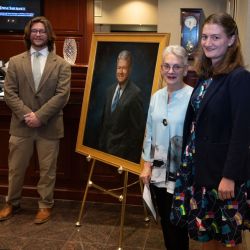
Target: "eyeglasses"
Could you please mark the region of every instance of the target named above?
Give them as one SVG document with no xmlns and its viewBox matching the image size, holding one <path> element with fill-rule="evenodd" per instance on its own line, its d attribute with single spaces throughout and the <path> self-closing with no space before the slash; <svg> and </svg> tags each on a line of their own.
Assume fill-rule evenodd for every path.
<svg viewBox="0 0 250 250">
<path fill-rule="evenodd" d="M 47 33 L 46 30 L 42 30 L 41 28 L 41 30 L 35 29 L 31 29 L 31 33 L 34 34 L 40 33 L 38 34 L 43 35 Z"/>
<path fill-rule="evenodd" d="M 177 64 L 172 65 L 172 66 L 166 63 L 165 63 L 161 65 L 163 70 L 166 72 L 169 72 L 172 67 L 172 70 L 176 73 L 177 73 L 183 68 L 185 67 L 183 66 L 181 66 Z"/>
</svg>

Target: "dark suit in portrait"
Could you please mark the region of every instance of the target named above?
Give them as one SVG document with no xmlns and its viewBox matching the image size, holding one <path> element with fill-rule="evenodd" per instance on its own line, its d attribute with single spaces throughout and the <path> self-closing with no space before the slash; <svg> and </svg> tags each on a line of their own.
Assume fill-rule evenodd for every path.
<svg viewBox="0 0 250 250">
<path fill-rule="evenodd" d="M 122 94 L 116 107 L 114 111 L 111 111 L 112 101 L 114 95 L 118 84 L 114 84 L 108 88 L 106 98 L 106 102 L 104 107 L 102 128 L 99 143 L 100 150 L 108 153 L 125 159 L 134 162 L 139 163 L 141 154 L 143 137 L 144 137 L 144 126 L 145 120 L 141 95 L 141 91 L 132 81 L 128 80 Z"/>
</svg>

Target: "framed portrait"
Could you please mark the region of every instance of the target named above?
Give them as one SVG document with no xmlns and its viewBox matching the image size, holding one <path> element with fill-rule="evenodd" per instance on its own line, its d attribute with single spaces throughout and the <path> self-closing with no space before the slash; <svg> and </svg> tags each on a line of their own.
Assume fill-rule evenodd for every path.
<svg viewBox="0 0 250 250">
<path fill-rule="evenodd" d="M 199 8 L 194 9 L 188 8 L 181 8 L 181 46 L 183 46 L 186 50 L 190 59 L 193 59 L 193 54 L 197 47 L 199 42 L 200 36 L 201 25 L 203 21 L 203 10 Z"/>
<path fill-rule="evenodd" d="M 169 34 L 137 33 L 110 33 L 106 34 L 102 33 L 93 34 L 88 68 L 84 93 L 76 147 L 76 152 L 88 156 L 92 158 L 131 172 L 137 174 L 141 173 L 141 167 L 143 163 L 141 159 L 148 109 L 151 95 L 157 90 L 161 79 L 160 70 L 163 49 L 168 45 L 170 36 Z"/>
</svg>

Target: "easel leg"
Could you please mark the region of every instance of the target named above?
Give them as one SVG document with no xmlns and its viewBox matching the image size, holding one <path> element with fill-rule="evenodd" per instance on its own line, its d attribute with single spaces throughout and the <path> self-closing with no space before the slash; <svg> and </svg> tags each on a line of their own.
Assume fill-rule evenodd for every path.
<svg viewBox="0 0 250 250">
<path fill-rule="evenodd" d="M 144 219 L 145 222 L 149 222 L 150 220 L 149 216 L 148 215 L 147 209 L 146 208 L 144 203 L 143 201 L 144 213 L 145 216 Z M 139 179 L 140 186 L 141 190 L 141 194 L 143 194 L 143 182 Z"/>
<path fill-rule="evenodd" d="M 127 193 L 128 177 L 128 171 L 125 171 L 124 174 L 124 181 L 123 196 L 122 205 L 121 214 L 120 231 L 119 242 L 119 246 L 118 250 L 122 250 L 123 237 L 124 223 L 125 212 L 126 200 Z"/>
<path fill-rule="evenodd" d="M 95 159 L 93 159 L 93 160 L 90 171 L 86 187 L 84 194 L 84 195 L 81 206 L 80 212 L 78 218 L 78 220 L 75 225 L 77 226 L 81 226 L 80 221 L 81 223 L 82 215 L 83 211 L 87 196 L 88 190 L 91 185 L 91 179 L 93 172 L 95 163 Z"/>
</svg>

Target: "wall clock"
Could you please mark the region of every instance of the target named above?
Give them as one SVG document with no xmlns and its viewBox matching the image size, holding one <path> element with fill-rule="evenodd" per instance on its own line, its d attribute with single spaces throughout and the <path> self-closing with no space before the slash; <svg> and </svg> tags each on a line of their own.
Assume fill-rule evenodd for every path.
<svg viewBox="0 0 250 250">
<path fill-rule="evenodd" d="M 181 46 L 183 46 L 187 51 L 189 56 L 189 60 L 193 58 L 193 54 L 195 50 L 198 46 L 200 35 L 200 25 L 203 20 L 203 13 L 202 9 L 183 9 L 182 7 L 181 12 Z"/>
</svg>

